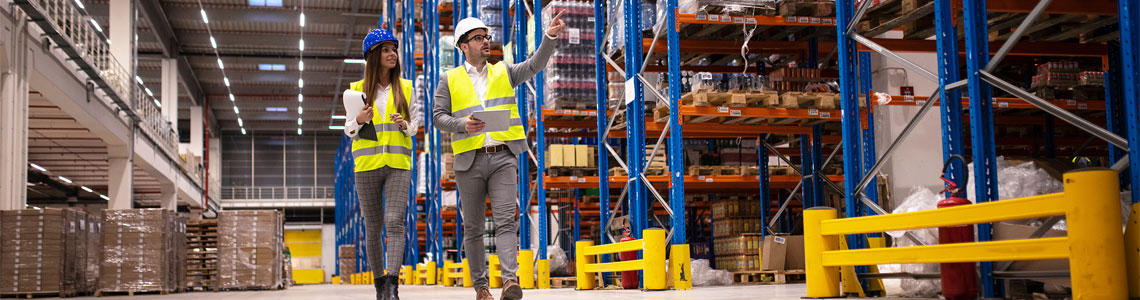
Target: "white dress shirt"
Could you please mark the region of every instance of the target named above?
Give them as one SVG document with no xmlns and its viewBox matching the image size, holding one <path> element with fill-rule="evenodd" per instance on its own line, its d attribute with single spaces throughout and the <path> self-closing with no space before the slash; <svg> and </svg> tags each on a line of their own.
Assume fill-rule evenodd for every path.
<svg viewBox="0 0 1140 300">
<path fill-rule="evenodd" d="M 464 61 L 464 65 L 471 81 L 480 104 L 484 101 L 488 85 L 487 79 L 489 64 L 485 63 L 482 70 L 479 69 Z M 485 140 L 483 146 L 485 148 L 506 144 L 504 142 L 496 140 L 489 133 L 485 133 Z"/>
<path fill-rule="evenodd" d="M 417 135 L 419 128 L 419 120 L 422 113 L 421 103 L 417 101 L 418 96 L 414 93 L 405 96 L 409 104 L 409 112 L 410 116 L 402 116 L 408 125 L 404 128 L 403 132 L 406 137 L 411 137 Z M 363 126 L 353 118 L 347 118 L 344 131 L 347 136 L 355 138 L 358 134 L 358 130 Z M 383 99 L 387 102 L 391 89 L 391 83 L 387 86 L 378 86 L 377 93 L 380 95 L 385 95 Z M 381 117 L 388 118 L 386 115 Z"/>
</svg>

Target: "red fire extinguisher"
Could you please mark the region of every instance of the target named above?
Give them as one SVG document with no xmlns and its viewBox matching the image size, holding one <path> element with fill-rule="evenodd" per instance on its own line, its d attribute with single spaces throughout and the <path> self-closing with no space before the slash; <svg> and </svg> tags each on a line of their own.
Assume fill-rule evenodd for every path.
<svg viewBox="0 0 1140 300">
<path fill-rule="evenodd" d="M 941 263 L 941 280 L 943 295 L 947 300 L 964 300 L 977 298 L 977 276 L 975 263 Z M 957 159 L 965 166 L 966 162 L 962 156 L 952 155 L 943 166 L 941 179 L 947 183 L 947 188 L 940 193 L 950 192 L 950 196 L 942 200 L 937 205 L 938 209 L 973 204 L 964 197 L 964 187 L 960 187 L 953 181 L 946 178 L 946 171 L 952 160 Z M 938 228 L 939 236 L 939 244 L 966 243 L 975 242 L 973 225 L 961 226 L 942 227 Z M 968 183 L 969 177 L 963 179 Z"/>
<path fill-rule="evenodd" d="M 638 275 L 638 271 L 622 271 L 621 278 L 622 287 L 625 289 L 638 289 L 640 284 Z M 620 253 L 620 257 L 621 261 L 630 261 L 637 260 L 637 251 L 628 251 Z M 630 236 L 631 234 L 629 227 L 624 227 L 624 236 L 620 241 L 621 242 L 631 241 L 636 239 Z"/>
</svg>

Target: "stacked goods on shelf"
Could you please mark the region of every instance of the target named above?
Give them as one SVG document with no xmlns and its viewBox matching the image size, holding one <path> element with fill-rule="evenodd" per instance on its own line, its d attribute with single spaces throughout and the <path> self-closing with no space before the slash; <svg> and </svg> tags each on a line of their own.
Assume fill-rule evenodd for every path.
<svg viewBox="0 0 1140 300">
<path fill-rule="evenodd" d="M 454 161 L 454 154 L 449 151 L 447 152 L 441 153 L 442 169 L 442 178 L 446 180 L 455 180 Z"/>
<path fill-rule="evenodd" d="M 249 210 L 245 211 L 224 211 L 220 213 L 218 233 L 219 237 L 218 252 L 218 289 L 271 289 L 282 288 L 282 259 L 284 243 L 283 236 L 283 216 L 281 212 L 273 210 Z"/>
<path fill-rule="evenodd" d="M 353 245 L 340 245 L 338 249 L 339 276 L 342 283 L 346 283 L 351 281 L 350 279 L 353 274 L 356 273 L 356 247 Z"/>
<path fill-rule="evenodd" d="M 714 240 L 713 247 L 717 269 L 732 271 L 738 271 L 759 270 L 759 234 L 763 228 L 763 220 L 759 218 L 760 212 L 764 207 L 756 196 L 728 196 L 717 199 L 712 206 L 711 213 L 713 221 Z"/>
<path fill-rule="evenodd" d="M 835 109 L 838 95 L 832 92 L 827 84 L 821 84 L 824 80 L 819 69 L 811 68 L 802 68 L 784 67 L 769 73 L 772 88 L 781 92 L 779 108 L 802 108 Z"/>
<path fill-rule="evenodd" d="M 597 150 L 597 146 L 585 145 L 555 144 L 549 146 L 546 152 L 546 167 L 585 167 L 587 168 L 596 166 Z"/>
<path fill-rule="evenodd" d="M 719 140 L 715 143 L 717 151 L 711 151 L 708 141 L 685 141 L 686 167 L 686 175 L 691 176 L 754 176 L 759 175 L 757 141 L 745 139 L 740 141 L 732 140 Z M 769 172 L 773 172 L 770 167 Z"/>
<path fill-rule="evenodd" d="M 1082 71 L 1090 68 L 1082 67 L 1077 61 L 1056 61 L 1039 64 L 1037 68 L 1037 74 L 1033 76 L 1031 85 L 1037 96 L 1047 99 L 1096 100 L 1104 100 L 1104 82 L 1103 71 L 1096 70 L 1090 71 Z"/>
<path fill-rule="evenodd" d="M 95 247 L 91 241 L 87 215 L 83 212 L 69 209 L 47 209 L 12 210 L 0 212 L 0 238 L 4 241 L 0 247 L 0 295 L 28 295 L 29 299 L 33 295 L 47 294 L 67 297 L 90 292 L 92 290 L 89 264 L 88 247 Z"/>
<path fill-rule="evenodd" d="M 490 29 L 488 33 L 491 37 L 491 42 L 501 44 L 506 41 L 503 29 L 502 18 L 504 11 L 501 0 L 479 0 L 478 3 L 480 10 L 479 17 Z"/>
<path fill-rule="evenodd" d="M 617 50 L 624 49 L 625 43 L 625 38 L 626 30 L 625 23 L 621 17 L 616 18 L 611 18 L 612 23 L 609 23 L 607 27 L 612 29 L 613 33 L 610 36 L 609 44 L 612 46 L 608 50 L 608 54 L 612 54 Z M 640 0 L 641 14 L 641 21 L 640 28 L 643 32 L 653 30 L 656 19 L 656 15 L 657 11 L 653 3 L 648 0 Z M 607 0 L 608 4 L 607 7 L 614 7 L 614 12 L 622 12 L 624 8 L 624 1 Z"/>
<path fill-rule="evenodd" d="M 666 151 L 664 145 L 659 149 L 657 151 L 656 155 L 653 155 L 653 151 L 654 145 L 646 145 L 645 148 L 646 167 L 643 174 L 647 176 L 657 176 L 669 174 L 669 169 Z M 617 167 L 612 167 L 609 171 L 609 176 L 628 176 L 627 171 L 619 166 Z"/>
<path fill-rule="evenodd" d="M 554 52 L 551 58 L 550 64 L 544 72 L 546 94 L 545 109 L 596 109 L 596 99 L 595 48 L 593 5 L 587 2 L 567 1 L 555 1 L 546 5 L 543 10 L 544 29 L 554 17 L 553 13 L 563 13 L 562 20 L 567 24 L 567 29 L 554 39 Z"/>
<path fill-rule="evenodd" d="M 108 293 L 160 292 L 165 293 L 179 290 L 184 282 L 185 269 L 176 266 L 185 265 L 185 225 L 175 212 L 158 209 L 128 209 L 124 210 L 105 210 L 102 222 L 102 233 L 103 253 L 102 268 L 97 295 Z"/>
<path fill-rule="evenodd" d="M 778 4 L 778 13 L 782 16 L 796 16 L 819 17 L 831 17 L 835 16 L 835 5 L 834 1 L 793 0 L 780 0 Z"/>
<path fill-rule="evenodd" d="M 187 221 L 187 252 L 186 287 L 208 289 L 213 287 L 217 274 L 217 244 L 218 240 L 217 231 L 217 219 L 199 219 Z"/>
</svg>

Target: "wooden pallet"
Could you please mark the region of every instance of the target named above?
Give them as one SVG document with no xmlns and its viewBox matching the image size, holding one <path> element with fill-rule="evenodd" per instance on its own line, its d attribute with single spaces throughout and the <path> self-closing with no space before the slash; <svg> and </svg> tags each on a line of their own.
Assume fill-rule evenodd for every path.
<svg viewBox="0 0 1140 300">
<path fill-rule="evenodd" d="M 790 92 L 787 92 L 780 94 L 780 108 L 794 108 L 835 109 L 836 107 L 835 103 L 838 98 L 838 94 L 830 93 L 812 93 Z"/>
<path fill-rule="evenodd" d="M 830 17 L 835 16 L 835 3 L 830 1 L 791 0 L 784 0 L 779 2 L 778 7 L 778 13 L 782 16 L 799 16 L 822 17 Z"/>
<path fill-rule="evenodd" d="M 789 282 L 800 282 L 806 280 L 804 270 L 786 270 L 784 271 L 743 271 L 733 272 L 733 279 L 735 283 L 742 284 L 785 284 Z"/>
<path fill-rule="evenodd" d="M 161 295 L 167 295 L 171 293 L 171 291 L 163 290 L 153 290 L 131 291 L 117 291 L 99 290 L 94 293 L 94 297 L 111 296 L 122 295 L 133 296 L 137 294 L 142 295 L 152 295 L 156 294 Z"/>
<path fill-rule="evenodd" d="M 53 291 L 37 291 L 35 292 L 4 292 L 0 293 L 0 298 L 25 298 L 32 299 L 30 298 L 51 297 L 60 297 L 58 298 L 74 297 L 78 294 L 74 292 L 69 293 L 65 292 Z"/>
<path fill-rule="evenodd" d="M 546 176 L 576 176 L 580 177 L 591 176 L 597 176 L 597 171 L 598 171 L 596 167 L 547 167 L 546 170 L 547 173 Z"/>
<path fill-rule="evenodd" d="M 551 288 L 576 288 L 576 277 L 550 277 L 551 283 Z"/>
</svg>

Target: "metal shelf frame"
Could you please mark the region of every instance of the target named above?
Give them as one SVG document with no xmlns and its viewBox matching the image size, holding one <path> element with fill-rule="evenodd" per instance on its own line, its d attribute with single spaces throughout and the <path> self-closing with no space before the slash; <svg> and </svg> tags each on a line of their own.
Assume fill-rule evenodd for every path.
<svg viewBox="0 0 1140 300">
<path fill-rule="evenodd" d="M 1121 44 L 1118 64 L 1113 63 L 1105 82 L 1108 89 L 1106 107 L 1124 106 L 1123 113 L 1109 114 L 1109 129 L 1101 128 L 1054 104 L 1001 79 L 991 73 L 1004 57 L 1008 55 L 1023 34 L 1046 9 L 1053 0 L 1041 0 L 992 57 L 987 27 L 987 0 L 963 0 L 966 65 L 965 79 L 960 78 L 957 29 L 953 25 L 951 0 L 934 0 L 934 8 L 938 64 L 937 74 L 922 68 L 854 31 L 854 27 L 869 7 L 871 1 L 865 1 L 857 7 L 854 0 L 836 0 L 839 59 L 844 150 L 845 157 L 856 157 L 862 147 L 864 160 L 844 160 L 845 174 L 865 174 L 861 181 L 849 180 L 844 183 L 848 217 L 885 212 L 871 201 L 874 188 L 867 188 L 884 163 L 917 125 L 917 121 L 937 102 L 941 105 L 940 113 L 944 160 L 951 155 L 964 155 L 963 109 L 961 101 L 936 101 L 940 99 L 960 99 L 959 88 L 968 86 L 970 136 L 973 162 L 975 166 L 974 180 L 978 204 L 997 200 L 997 171 L 995 149 L 992 87 L 996 87 L 1014 95 L 1057 118 L 1070 123 L 1123 150 L 1112 155 L 1112 168 L 1118 171 L 1129 169 L 1128 176 L 1121 181 L 1140 182 L 1140 161 L 1126 158 L 1140 156 L 1140 133 L 1136 128 L 1139 121 L 1136 85 L 1137 45 L 1136 1 L 1119 1 Z M 939 83 L 939 88 L 922 106 L 916 116 L 880 157 L 876 158 L 872 144 L 858 139 L 857 130 L 860 123 L 858 103 L 858 93 L 868 87 L 865 82 L 857 92 L 854 88 L 856 78 L 869 81 L 867 67 L 856 60 L 856 43 L 903 65 L 925 78 Z M 1003 295 L 993 274 L 1004 269 L 990 262 L 982 262 L 980 268 L 984 299 Z M 961 185 L 966 175 L 965 165 L 953 164 L 948 171 L 950 179 Z M 990 224 L 978 224 L 979 240 L 989 241 L 992 233 Z M 863 202 L 872 211 L 861 211 L 857 201 Z M 1133 203 L 1140 202 L 1140 195 L 1133 193 Z M 1124 87 L 1115 93 L 1111 87 Z M 866 124 L 872 125 L 870 113 Z"/>
</svg>

